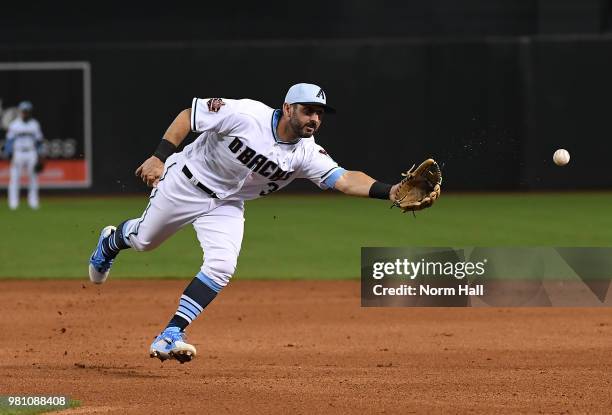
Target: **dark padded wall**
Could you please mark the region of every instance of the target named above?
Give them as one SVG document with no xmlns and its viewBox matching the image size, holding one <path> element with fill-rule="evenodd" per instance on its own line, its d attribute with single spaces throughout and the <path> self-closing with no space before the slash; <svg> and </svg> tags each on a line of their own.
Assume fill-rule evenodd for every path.
<svg viewBox="0 0 612 415">
<path fill-rule="evenodd" d="M 259 9 L 246 9 L 220 21 L 206 14 L 167 10 L 167 24 L 162 31 L 163 14 L 139 14 L 128 6 L 120 17 L 94 12 L 90 27 L 69 24 L 69 16 L 46 25 L 47 38 L 29 38 L 23 28 L 2 28 L 9 40 L 0 45 L 0 62 L 88 60 L 92 69 L 94 160 L 94 192 L 136 191 L 145 188 L 131 175 L 138 164 L 152 151 L 168 124 L 180 110 L 190 105 L 192 96 L 249 97 L 277 107 L 291 83 L 306 81 L 320 83 L 339 112 L 327 118 L 317 139 L 340 164 L 350 169 L 363 169 L 381 180 L 394 181 L 407 162 L 434 155 L 444 166 L 447 190 L 501 190 L 609 187 L 612 182 L 605 166 L 612 129 L 608 120 L 612 81 L 612 38 L 604 33 L 593 35 L 538 35 L 545 11 L 551 20 L 569 18 L 545 1 L 468 1 L 437 1 L 429 2 L 336 2 L 324 14 L 308 13 L 310 32 L 289 29 L 286 16 L 295 16 L 295 29 L 305 24 L 293 6 L 273 8 L 268 16 Z M 599 23 L 584 32 L 604 31 L 607 2 L 589 0 L 572 4 L 581 10 L 599 9 Z M 551 163 L 552 152 L 559 147 L 566 147 L 573 157 L 569 167 L 561 169 Z M 292 189 L 314 188 L 308 184 L 295 184 Z M 263 24 L 268 20 L 278 22 L 278 26 Z M 316 28 L 316 36 L 306 36 Z"/>
</svg>

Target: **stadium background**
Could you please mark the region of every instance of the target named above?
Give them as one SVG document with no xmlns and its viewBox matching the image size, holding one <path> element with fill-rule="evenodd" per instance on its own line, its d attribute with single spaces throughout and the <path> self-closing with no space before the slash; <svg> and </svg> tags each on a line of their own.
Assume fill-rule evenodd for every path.
<svg viewBox="0 0 612 415">
<path fill-rule="evenodd" d="M 461 1 L 440 0 L 428 2 L 349 2 L 270 3 L 264 7 L 238 2 L 229 14 L 222 3 L 194 7 L 165 6 L 163 12 L 132 4 L 87 8 L 65 8 L 36 1 L 37 14 L 30 14 L 30 3 L 7 5 L 0 19 L 0 58 L 4 62 L 81 61 L 90 62 L 92 86 L 93 185 L 89 192 L 104 193 L 137 192 L 145 188 L 132 177 L 133 169 L 150 153 L 172 118 L 196 96 L 249 97 L 279 107 L 290 84 L 306 80 L 322 84 L 340 114 L 328 118 L 317 139 L 343 167 L 364 169 L 381 180 L 393 181 L 408 160 L 418 160 L 433 154 L 445 166 L 445 190 L 602 189 L 611 185 L 605 170 L 607 151 L 602 151 L 612 131 L 607 118 L 612 86 L 612 46 L 610 2 L 601 0 Z M 570 169 L 555 169 L 550 160 L 553 150 L 568 147 L 573 158 Z M 36 100 L 36 116 L 42 121 L 62 99 L 55 94 Z M 317 191 L 309 183 L 296 183 L 290 188 L 297 191 Z"/>
</svg>

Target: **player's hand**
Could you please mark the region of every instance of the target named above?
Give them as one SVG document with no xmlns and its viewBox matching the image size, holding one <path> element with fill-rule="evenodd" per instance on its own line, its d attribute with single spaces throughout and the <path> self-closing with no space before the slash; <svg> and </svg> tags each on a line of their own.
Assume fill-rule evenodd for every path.
<svg viewBox="0 0 612 415">
<path fill-rule="evenodd" d="M 164 168 L 164 164 L 161 160 L 154 156 L 151 156 L 140 165 L 135 172 L 135 175 L 139 177 L 150 187 L 156 187 L 163 172 Z"/>
</svg>

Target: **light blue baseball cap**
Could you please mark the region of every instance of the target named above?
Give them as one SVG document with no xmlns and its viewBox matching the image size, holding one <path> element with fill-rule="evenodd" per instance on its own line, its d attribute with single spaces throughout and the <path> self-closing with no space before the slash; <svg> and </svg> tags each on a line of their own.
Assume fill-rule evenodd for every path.
<svg viewBox="0 0 612 415">
<path fill-rule="evenodd" d="M 23 101 L 19 103 L 18 108 L 19 110 L 24 111 L 32 111 L 33 107 L 32 103 L 29 101 Z"/>
<path fill-rule="evenodd" d="M 336 113 L 335 109 L 327 105 L 326 94 L 322 88 L 313 84 L 303 83 L 299 83 L 290 87 L 285 98 L 285 102 L 291 104 L 305 104 L 322 106 L 326 113 Z"/>
</svg>

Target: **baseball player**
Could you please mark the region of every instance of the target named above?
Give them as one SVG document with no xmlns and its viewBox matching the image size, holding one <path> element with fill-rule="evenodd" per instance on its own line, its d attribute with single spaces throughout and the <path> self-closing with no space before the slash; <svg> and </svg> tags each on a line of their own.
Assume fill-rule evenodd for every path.
<svg viewBox="0 0 612 415">
<path fill-rule="evenodd" d="M 348 171 L 338 165 L 314 139 L 313 135 L 320 127 L 325 114 L 336 112 L 327 104 L 326 92 L 317 85 L 302 83 L 288 89 L 282 109 L 273 109 L 260 102 L 248 99 L 194 98 L 191 107 L 180 112 L 168 128 L 155 152 L 136 171 L 136 175 L 153 188 L 148 205 L 140 218 L 126 220 L 115 227 L 107 226 L 101 231 L 96 248 L 90 258 L 89 275 L 94 284 L 104 282 L 119 250 L 132 248 L 138 251 L 153 250 L 185 225 L 192 224 L 204 253 L 203 265 L 180 297 L 177 310 L 167 325 L 150 346 L 150 356 L 161 360 L 172 359 L 184 363 L 196 356 L 196 348 L 185 340 L 185 330 L 228 283 L 235 270 L 243 236 L 244 202 L 278 192 L 296 178 L 307 178 L 323 189 L 335 189 L 349 195 L 377 198 L 396 202 L 401 183 L 394 185 L 379 182 L 360 171 Z M 191 130 L 201 135 L 181 152 L 174 152 Z M 421 208 L 428 207 L 439 194 L 439 185 L 436 196 L 432 193 L 419 201 Z"/>
<path fill-rule="evenodd" d="M 19 202 L 20 175 L 25 171 L 29 178 L 28 203 L 33 210 L 39 208 L 38 181 L 38 171 L 35 171 L 39 161 L 39 155 L 43 139 L 43 135 L 38 121 L 32 117 L 33 105 L 28 101 L 22 101 L 18 107 L 20 113 L 19 117 L 10 123 L 6 136 L 5 153 L 11 157 L 10 178 L 8 192 L 8 201 L 10 209 L 17 209 Z"/>
</svg>

